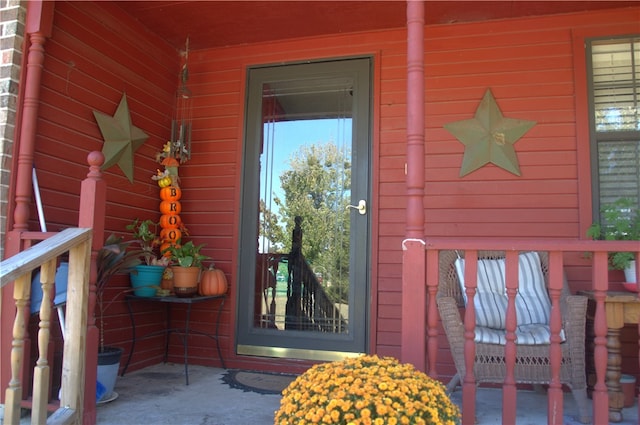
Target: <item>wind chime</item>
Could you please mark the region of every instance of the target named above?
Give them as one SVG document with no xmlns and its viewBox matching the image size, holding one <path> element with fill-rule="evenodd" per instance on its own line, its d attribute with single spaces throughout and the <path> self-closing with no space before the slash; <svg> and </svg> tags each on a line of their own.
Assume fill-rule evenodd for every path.
<svg viewBox="0 0 640 425">
<path fill-rule="evenodd" d="M 184 63 L 180 72 L 180 82 L 176 95 L 171 128 L 171 140 L 164 145 L 162 152 L 158 153 L 156 160 L 165 167 L 163 171 L 159 170 L 154 178 L 160 188 L 160 222 L 161 252 L 168 256 L 167 247 L 179 245 L 182 235 L 186 232 L 179 214 L 181 213 L 181 205 L 180 201 L 182 194 L 179 184 L 178 167 L 189 159 L 191 155 L 192 96 L 190 90 L 185 86 L 188 79 L 188 70 L 187 66 L 189 43 L 187 38 L 184 56 Z"/>
</svg>

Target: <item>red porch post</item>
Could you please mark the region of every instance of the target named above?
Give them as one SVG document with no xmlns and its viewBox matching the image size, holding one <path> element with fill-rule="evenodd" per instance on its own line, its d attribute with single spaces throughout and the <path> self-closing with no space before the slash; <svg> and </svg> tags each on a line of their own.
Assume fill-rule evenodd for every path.
<svg viewBox="0 0 640 425">
<path fill-rule="evenodd" d="M 551 309 L 550 328 L 551 332 L 550 341 L 550 354 L 549 354 L 551 373 L 551 380 L 548 391 L 547 416 L 549 424 L 562 424 L 564 420 L 564 413 L 562 385 L 560 379 L 560 373 L 562 358 L 562 349 L 560 345 L 562 343 L 562 339 L 560 335 L 562 331 L 562 316 L 560 302 L 563 278 L 563 254 L 559 251 L 553 251 L 549 253 L 549 291 L 551 303 Z"/>
<path fill-rule="evenodd" d="M 407 195 L 406 217 L 407 221 L 405 237 L 403 243 L 402 292 L 401 360 L 412 364 L 423 372 L 426 368 L 426 348 L 425 344 L 426 330 L 425 311 L 426 307 L 425 262 L 424 220 L 424 207 L 423 203 L 424 189 L 424 100 L 424 4 L 422 0 L 407 0 L 407 152 L 406 173 Z"/>
<path fill-rule="evenodd" d="M 88 154 L 87 161 L 90 167 L 89 173 L 81 185 L 79 219 L 78 228 L 93 228 L 93 232 L 89 288 L 87 332 L 87 339 L 85 357 L 85 378 L 83 424 L 96 424 L 96 394 L 98 347 L 98 331 L 95 321 L 96 288 L 97 270 L 96 260 L 98 252 L 104 243 L 104 229 L 106 202 L 106 183 L 102 178 L 101 167 L 104 163 L 104 156 L 101 152 L 95 151 Z"/>
<path fill-rule="evenodd" d="M 5 250 L 6 258 L 20 252 L 22 247 L 20 233 L 28 230 L 29 206 L 31 195 L 33 158 L 34 154 L 41 80 L 44 58 L 44 44 L 52 32 L 54 1 L 29 1 L 27 7 L 26 26 L 25 30 L 30 43 L 28 51 L 27 62 L 21 84 L 24 84 L 24 96 L 18 114 L 21 118 L 21 125 L 15 138 L 14 151 L 18 152 L 15 172 L 16 176 L 13 180 L 15 187 L 15 198 L 13 218 L 13 230 L 7 233 Z M 12 330 L 15 313 L 15 306 L 13 302 L 13 284 L 3 287 L 0 317 L 0 385 L 2 389 L 6 388 L 11 377 L 10 360 L 10 355 L 12 343 Z M 4 391 L 0 391 L 0 397 L 4 403 Z"/>
</svg>

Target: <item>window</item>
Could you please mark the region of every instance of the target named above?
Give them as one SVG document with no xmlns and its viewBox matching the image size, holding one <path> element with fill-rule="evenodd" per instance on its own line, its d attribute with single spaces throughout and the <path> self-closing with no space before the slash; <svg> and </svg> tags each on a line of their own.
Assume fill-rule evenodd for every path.
<svg viewBox="0 0 640 425">
<path fill-rule="evenodd" d="M 594 39 L 587 42 L 588 79 L 590 91 L 589 98 L 593 203 L 594 220 L 599 217 L 602 223 L 601 207 L 612 203 L 620 198 L 629 198 L 640 205 L 640 36 L 612 39 Z"/>
</svg>

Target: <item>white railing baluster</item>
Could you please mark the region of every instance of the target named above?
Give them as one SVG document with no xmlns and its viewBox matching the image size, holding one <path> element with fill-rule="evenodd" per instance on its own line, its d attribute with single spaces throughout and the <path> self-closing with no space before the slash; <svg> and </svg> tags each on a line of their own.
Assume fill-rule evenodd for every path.
<svg viewBox="0 0 640 425">
<path fill-rule="evenodd" d="M 20 380 L 20 372 L 22 367 L 24 347 L 24 343 L 28 302 L 30 295 L 30 272 L 17 279 L 14 284 L 14 298 L 17 311 L 13 328 L 13 336 L 11 354 L 11 379 L 7 388 L 5 398 L 5 424 L 19 424 L 20 418 L 20 404 L 22 397 L 22 384 Z"/>
<path fill-rule="evenodd" d="M 39 356 L 33 374 L 33 399 L 31 421 L 32 425 L 37 425 L 46 422 L 48 401 L 50 390 L 50 367 L 47 359 L 50 337 L 51 309 L 53 297 L 52 294 L 56 270 L 57 260 L 53 259 L 45 263 L 41 268 L 40 277 L 42 292 L 42 298 L 39 315 L 38 348 Z"/>
<path fill-rule="evenodd" d="M 23 387 L 20 376 L 24 360 L 24 346 L 28 321 L 32 271 L 41 266 L 41 280 L 43 295 L 40 308 L 40 318 L 38 336 L 38 360 L 33 372 L 32 424 L 82 424 L 85 380 L 85 353 L 88 313 L 89 276 L 91 256 L 92 229 L 71 228 L 57 234 L 5 260 L 0 263 L 0 283 L 2 287 L 13 281 L 16 312 L 13 329 L 11 356 L 11 379 L 5 393 L 4 425 L 18 425 L 20 422 Z M 60 255 L 69 252 L 69 272 L 67 294 L 67 307 L 66 334 L 64 346 L 61 407 L 47 418 L 47 412 L 49 393 L 49 376 L 50 366 L 47 359 L 50 336 L 52 299 L 57 260 Z"/>
</svg>

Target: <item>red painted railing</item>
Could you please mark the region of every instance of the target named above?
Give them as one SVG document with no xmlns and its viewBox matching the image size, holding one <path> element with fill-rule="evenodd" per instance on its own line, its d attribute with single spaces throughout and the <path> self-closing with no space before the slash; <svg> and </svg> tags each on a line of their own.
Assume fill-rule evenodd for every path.
<svg viewBox="0 0 640 425">
<path fill-rule="evenodd" d="M 440 328 L 436 297 L 439 282 L 438 261 L 440 251 L 456 250 L 465 252 L 466 266 L 465 276 L 474 277 L 467 282 L 469 286 L 475 287 L 475 281 L 478 250 L 506 251 L 507 271 L 507 291 L 509 298 L 507 325 L 507 343 L 505 347 L 506 377 L 503 383 L 503 424 L 515 423 L 517 388 L 513 375 L 517 347 L 512 334 L 516 321 L 513 303 L 517 289 L 517 253 L 525 251 L 543 251 L 549 253 L 549 292 L 552 303 L 551 322 L 552 338 L 549 347 L 549 357 L 552 374 L 548 394 L 548 424 L 561 424 L 563 420 L 563 393 L 559 377 L 561 357 L 559 333 L 562 325 L 562 314 L 558 305 L 558 299 L 563 283 L 564 254 L 574 253 L 588 254 L 591 258 L 591 297 L 595 305 L 593 352 L 596 379 L 592 395 L 593 423 L 600 424 L 621 419 L 617 406 L 621 401 L 620 397 L 607 390 L 619 384 L 614 377 L 619 374 L 619 352 L 615 353 L 616 348 L 612 346 L 609 331 L 605 302 L 610 285 L 607 258 L 607 252 L 624 251 L 635 252 L 636 264 L 640 264 L 640 244 L 636 241 L 612 241 L 521 239 L 431 238 L 426 240 L 426 284 L 427 304 L 425 342 L 427 357 L 424 367 L 432 375 L 437 375 L 438 332 Z M 474 332 L 475 328 L 475 314 L 473 303 L 469 302 L 464 315 L 466 376 L 462 376 L 462 424 L 473 424 L 475 420 L 475 408 L 476 384 L 473 372 L 475 352 Z M 640 267 L 636 267 L 636 281 L 640 281 Z M 607 358 L 618 356 L 607 365 Z M 637 330 L 640 335 L 640 319 Z M 640 359 L 640 337 L 638 354 Z"/>
</svg>

